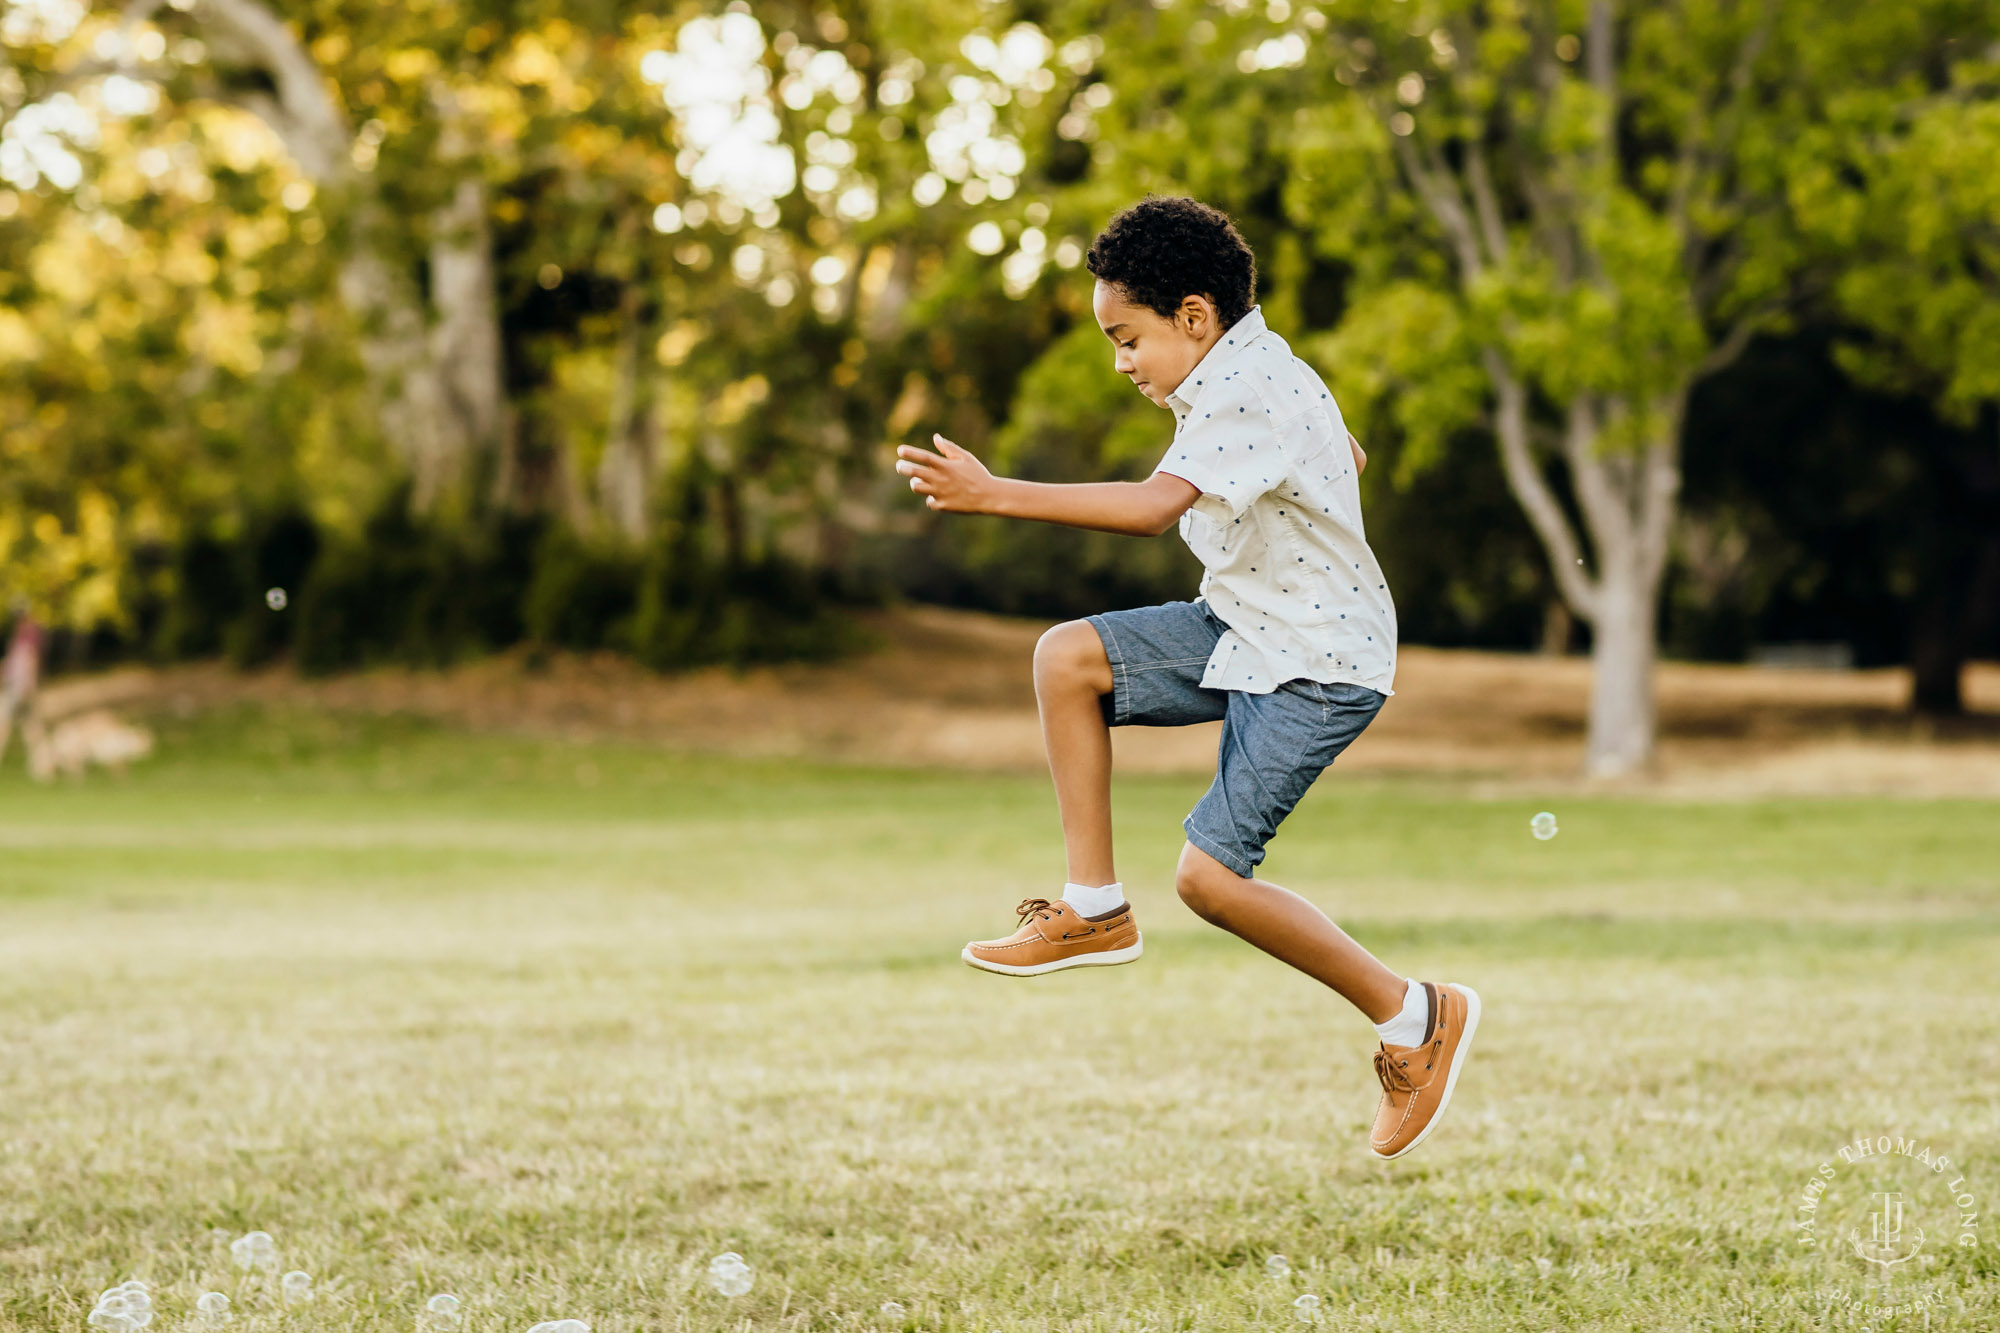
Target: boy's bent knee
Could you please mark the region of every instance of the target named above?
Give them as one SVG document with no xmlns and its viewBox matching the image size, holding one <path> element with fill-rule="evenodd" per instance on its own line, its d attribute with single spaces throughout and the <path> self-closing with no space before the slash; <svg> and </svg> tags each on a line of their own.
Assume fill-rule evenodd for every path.
<svg viewBox="0 0 2000 1333">
<path fill-rule="evenodd" d="M 1039 636 L 1034 655 L 1034 675 L 1038 686 L 1059 682 L 1086 685 L 1099 694 L 1110 693 L 1114 684 L 1108 657 L 1096 629 L 1086 620 L 1071 620 L 1055 625 Z"/>
<path fill-rule="evenodd" d="M 1229 904 L 1237 895 L 1244 878 L 1193 843 L 1188 841 L 1184 846 L 1176 871 L 1176 889 L 1182 901 L 1199 916 L 1211 921 L 1226 913 Z"/>
</svg>

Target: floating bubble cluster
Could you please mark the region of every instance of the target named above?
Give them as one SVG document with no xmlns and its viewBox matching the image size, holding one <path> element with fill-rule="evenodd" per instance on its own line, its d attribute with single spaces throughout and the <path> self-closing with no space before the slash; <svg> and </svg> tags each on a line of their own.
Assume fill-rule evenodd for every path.
<svg viewBox="0 0 2000 1333">
<path fill-rule="evenodd" d="M 1274 1254 L 1267 1257 L 1265 1267 L 1267 1274 L 1274 1279 L 1284 1279 L 1288 1277 L 1291 1268 L 1285 1255 Z"/>
<path fill-rule="evenodd" d="M 1551 812 L 1539 812 L 1531 820 L 1531 831 L 1537 840 L 1549 840 L 1556 836 L 1558 830 L 1556 817 Z"/>
<path fill-rule="evenodd" d="M 272 587 L 265 593 L 265 600 L 269 608 L 274 611 L 284 610 L 288 602 L 288 596 L 285 589 L 281 587 Z"/>
<path fill-rule="evenodd" d="M 228 1322 L 231 1316 L 229 1312 L 231 1303 L 228 1296 L 218 1291 L 211 1291 L 203 1294 L 196 1300 L 195 1307 L 204 1325 L 211 1328 L 219 1327 Z"/>
<path fill-rule="evenodd" d="M 296 1270 L 285 1273 L 281 1280 L 281 1288 L 284 1299 L 288 1304 L 301 1303 L 312 1299 L 314 1294 L 311 1275 L 303 1271 Z"/>
<path fill-rule="evenodd" d="M 142 1281 L 132 1279 L 101 1293 L 87 1321 L 92 1327 L 107 1330 L 111 1333 L 125 1333 L 143 1328 L 152 1322 L 153 1314 L 149 1287 Z"/>
<path fill-rule="evenodd" d="M 721 1295 L 732 1298 L 744 1295 L 751 1287 L 754 1279 L 750 1268 L 742 1256 L 734 1252 L 726 1252 L 711 1260 L 708 1270 L 708 1282 Z"/>
<path fill-rule="evenodd" d="M 269 1270 L 277 1268 L 277 1252 L 274 1240 L 268 1233 L 261 1231 L 252 1231 L 233 1241 L 230 1246 L 231 1255 L 239 1268 L 246 1270 L 257 1268 Z"/>
<path fill-rule="evenodd" d="M 456 1330 L 462 1323 L 459 1298 L 449 1293 L 440 1293 L 429 1298 L 424 1307 L 425 1318 L 432 1327 L 442 1330 Z"/>
<path fill-rule="evenodd" d="M 885 1320 L 894 1323 L 900 1323 L 906 1319 L 907 1312 L 904 1306 L 894 1300 L 884 1301 L 880 1309 L 880 1313 Z"/>
<path fill-rule="evenodd" d="M 541 1322 L 531 1326 L 527 1333 L 590 1333 L 590 1325 L 584 1321 L 575 1319 L 560 1319 Z"/>
<path fill-rule="evenodd" d="M 1307 1293 L 1299 1296 L 1293 1303 L 1296 1318 L 1301 1322 L 1310 1323 L 1317 1322 L 1320 1299 L 1317 1295 Z"/>
</svg>

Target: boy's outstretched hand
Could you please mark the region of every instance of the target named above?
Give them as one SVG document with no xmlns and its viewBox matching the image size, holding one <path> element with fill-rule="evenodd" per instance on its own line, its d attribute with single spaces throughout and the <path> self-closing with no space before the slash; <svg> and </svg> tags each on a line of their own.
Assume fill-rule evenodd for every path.
<svg viewBox="0 0 2000 1333">
<path fill-rule="evenodd" d="M 897 447 L 896 471 L 909 477 L 912 490 L 925 496 L 927 507 L 934 510 L 969 513 L 985 512 L 994 479 L 986 467 L 970 453 L 941 435 L 933 434 L 939 453 L 932 453 L 916 446 L 902 445 Z"/>
</svg>

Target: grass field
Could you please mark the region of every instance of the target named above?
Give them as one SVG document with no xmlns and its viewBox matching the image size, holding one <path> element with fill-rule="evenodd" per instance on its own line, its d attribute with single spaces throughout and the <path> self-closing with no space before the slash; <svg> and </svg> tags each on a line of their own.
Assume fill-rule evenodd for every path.
<svg viewBox="0 0 2000 1333">
<path fill-rule="evenodd" d="M 10 764 L 0 778 L 0 1329 L 82 1329 L 97 1290 L 132 1275 L 153 1283 L 162 1328 L 194 1327 L 194 1296 L 218 1288 L 235 1299 L 235 1328 L 411 1329 L 425 1295 L 462 1296 L 471 1333 L 575 1316 L 597 1330 L 1225 1330 L 1293 1327 L 1295 1296 L 1318 1295 L 1320 1327 L 1430 1330 L 2000 1327 L 1992 1208 L 2000 1182 L 2000 803 L 1832 800 L 1716 804 L 1560 797 L 1555 841 L 1528 837 L 1536 795 L 1478 800 L 1445 786 L 1323 779 L 1274 842 L 1264 873 L 1312 897 L 1399 971 L 1478 986 L 1487 1018 L 1446 1125 L 1409 1159 L 1380 1164 L 1364 1148 L 1376 1096 L 1368 1024 L 1325 991 L 1198 921 L 1174 900 L 1170 875 L 1199 778 L 1120 780 L 1121 868 L 1148 940 L 1140 965 L 1015 983 L 964 968 L 959 944 L 1006 928 L 1015 900 L 1060 885 L 1063 866 L 1047 780 L 676 757 L 640 747 L 534 742 L 316 712 L 232 713 L 161 722 L 162 755 L 127 778 L 37 790 Z M 1874 1269 L 1837 1245 L 1802 1248 L 1792 1225 L 1804 1183 L 1823 1161 L 1843 1169 L 1821 1215 L 1860 1224 L 1903 1162 L 1840 1164 L 1837 1148 L 1886 1133 L 1947 1153 L 1979 1213 L 1973 1248 L 1941 1185 L 1910 1196 L 1930 1240 L 1888 1288 L 1932 1303 L 1886 1320 L 1856 1306 Z M 285 1311 L 270 1277 L 239 1275 L 213 1229 L 267 1229 L 320 1296 Z M 702 1282 L 710 1256 L 742 1252 L 757 1284 L 732 1301 Z"/>
</svg>

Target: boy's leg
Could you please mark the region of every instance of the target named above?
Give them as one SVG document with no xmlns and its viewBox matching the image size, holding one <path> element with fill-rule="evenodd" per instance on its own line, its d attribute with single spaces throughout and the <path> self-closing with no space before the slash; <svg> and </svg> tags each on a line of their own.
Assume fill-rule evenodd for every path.
<svg viewBox="0 0 2000 1333">
<path fill-rule="evenodd" d="M 1337 991 L 1374 1023 L 1384 1023 L 1403 1009 L 1407 980 L 1383 964 L 1312 903 L 1278 884 L 1241 875 L 1190 841 L 1183 846 L 1175 881 L 1182 900 L 1200 916 Z"/>
<path fill-rule="evenodd" d="M 1115 725 L 1182 725 L 1224 717 L 1227 692 L 1202 689 L 1199 678 L 1224 628 L 1199 600 L 1111 612 L 1056 626 L 1043 635 L 1035 652 L 1034 673 L 1045 743 L 1064 833 L 1069 885 L 1060 899 L 1029 897 L 1016 909 L 1021 925 L 1010 937 L 969 943 L 960 956 L 973 967 L 1018 976 L 1132 961 L 1140 956 L 1143 944 L 1129 904 L 1116 901 L 1110 795 L 1111 750 L 1109 728 Z"/>
<path fill-rule="evenodd" d="M 1254 877 L 1268 841 L 1320 774 L 1373 721 L 1385 697 L 1364 687 L 1297 679 L 1264 694 L 1230 691 L 1214 782 L 1183 823 L 1188 839 L 1177 870 L 1177 888 L 1193 911 L 1336 990 L 1377 1024 L 1401 1011 L 1408 983 L 1347 935 L 1312 903 L 1282 887 Z"/>
<path fill-rule="evenodd" d="M 1176 877 L 1180 895 L 1198 914 L 1338 991 L 1379 1026 L 1383 1040 L 1373 1059 L 1383 1092 L 1369 1139 L 1370 1151 L 1381 1158 L 1397 1158 L 1420 1145 L 1439 1121 L 1450 1099 L 1480 1017 L 1480 999 L 1468 986 L 1411 981 L 1390 971 L 1304 898 L 1254 876 L 1265 844 L 1317 776 L 1372 721 L 1384 697 L 1361 686 L 1292 681 L 1263 696 L 1231 691 L 1215 782 L 1183 823 L 1188 836 Z"/>
<path fill-rule="evenodd" d="M 1099 700 L 1113 691 L 1113 672 L 1099 635 L 1087 621 L 1075 620 L 1058 625 L 1042 634 L 1034 654 L 1034 681 L 1047 754 L 1062 823 L 1069 881 L 1094 886 L 1116 884 L 1110 798 L 1112 754 L 1109 727 Z"/>
</svg>

